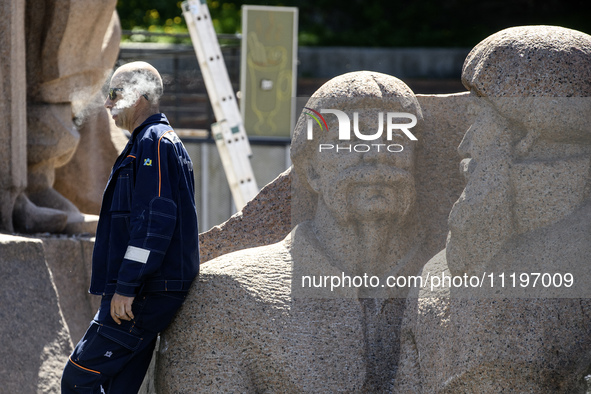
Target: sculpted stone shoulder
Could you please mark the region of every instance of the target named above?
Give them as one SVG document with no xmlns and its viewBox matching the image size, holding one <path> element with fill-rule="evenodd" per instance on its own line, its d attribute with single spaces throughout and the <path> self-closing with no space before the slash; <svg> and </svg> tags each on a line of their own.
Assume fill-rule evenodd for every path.
<svg viewBox="0 0 591 394">
<path fill-rule="evenodd" d="M 357 317 L 361 311 L 359 305 L 348 300 L 299 300 L 291 297 L 291 275 L 293 262 L 290 255 L 291 233 L 280 243 L 236 252 L 222 256 L 204 264 L 200 278 L 193 288 L 176 321 L 162 337 L 161 354 L 157 376 L 159 392 L 257 392 L 261 391 L 280 392 L 321 392 L 337 388 L 347 390 L 360 388 L 366 373 L 359 359 L 364 357 L 363 344 L 357 339 L 362 333 Z M 349 375 L 342 377 L 341 365 L 348 365 Z M 190 381 L 183 377 L 196 374 L 197 378 Z"/>
</svg>

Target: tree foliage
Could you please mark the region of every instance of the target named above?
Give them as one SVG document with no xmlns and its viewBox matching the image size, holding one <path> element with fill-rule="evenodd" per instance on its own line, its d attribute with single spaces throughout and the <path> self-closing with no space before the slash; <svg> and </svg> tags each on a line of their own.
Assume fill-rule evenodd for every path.
<svg viewBox="0 0 591 394">
<path fill-rule="evenodd" d="M 510 26 L 544 24 L 557 25 L 591 33 L 591 3 L 587 0 L 577 0 L 566 2 L 562 0 L 513 0 L 509 1 L 489 0 L 474 1 L 470 0 L 423 0 L 411 1 L 389 0 L 265 0 L 207 0 L 216 31 L 220 33 L 240 33 L 240 9 L 243 4 L 289 6 L 299 7 L 299 45 L 387 47 L 397 46 L 430 47 L 470 47 L 494 32 Z M 186 25 L 181 10 L 181 2 L 166 0 L 119 0 L 117 7 L 123 29 L 173 33 L 186 32 Z"/>
</svg>

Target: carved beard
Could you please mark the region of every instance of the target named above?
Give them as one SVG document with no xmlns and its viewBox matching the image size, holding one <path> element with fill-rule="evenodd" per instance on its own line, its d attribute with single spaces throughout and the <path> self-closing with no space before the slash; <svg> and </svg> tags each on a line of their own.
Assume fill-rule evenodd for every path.
<svg viewBox="0 0 591 394">
<path fill-rule="evenodd" d="M 414 205 L 416 198 L 416 192 L 414 178 L 410 172 L 382 164 L 376 167 L 368 166 L 358 166 L 342 172 L 330 182 L 326 182 L 322 196 L 325 204 L 341 224 L 350 223 L 354 221 L 366 221 L 385 220 L 403 223 Z"/>
<path fill-rule="evenodd" d="M 449 231 L 446 248 L 446 257 L 451 274 L 458 275 L 482 272 L 488 266 L 494 256 L 515 233 L 512 209 L 513 202 L 510 178 L 511 159 L 504 155 L 499 155 L 493 160 L 488 159 L 486 163 L 478 163 L 470 162 L 469 165 L 475 167 L 463 192 L 452 208 L 448 221 Z"/>
</svg>

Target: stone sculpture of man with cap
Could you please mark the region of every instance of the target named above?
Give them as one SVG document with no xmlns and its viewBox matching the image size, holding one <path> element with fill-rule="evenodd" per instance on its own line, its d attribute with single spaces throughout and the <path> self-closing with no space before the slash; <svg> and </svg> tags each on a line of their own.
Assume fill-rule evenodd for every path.
<svg viewBox="0 0 591 394">
<path fill-rule="evenodd" d="M 472 276 L 485 279 L 482 288 L 455 288 L 451 286 L 422 289 L 409 296 L 402 332 L 400 368 L 394 382 L 397 392 L 501 392 L 516 390 L 520 392 L 585 392 L 585 378 L 591 364 L 591 304 L 589 300 L 589 256 L 591 252 L 591 133 L 589 116 L 591 89 L 591 36 L 576 31 L 553 26 L 525 26 L 503 30 L 484 40 L 473 49 L 464 63 L 462 81 L 471 92 L 476 119 L 458 148 L 462 157 L 461 169 L 467 177 L 467 185 L 449 215 L 449 235 L 446 249 L 431 259 L 423 269 L 423 276 Z"/>
</svg>

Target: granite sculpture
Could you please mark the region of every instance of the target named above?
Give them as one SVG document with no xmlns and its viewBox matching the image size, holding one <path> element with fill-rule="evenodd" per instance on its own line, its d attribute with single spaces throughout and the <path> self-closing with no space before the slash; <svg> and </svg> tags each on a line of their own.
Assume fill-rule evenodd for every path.
<svg viewBox="0 0 591 394">
<path fill-rule="evenodd" d="M 60 189 L 73 198 L 87 212 L 94 207 L 82 198 L 76 198 L 81 194 L 88 200 L 98 200 L 109 171 L 102 163 L 104 155 L 112 159 L 117 154 L 109 134 L 113 128 L 108 119 L 96 113 L 93 99 L 100 91 L 117 57 L 120 29 L 114 1 L 102 2 L 63 0 L 48 0 L 41 2 L 12 1 L 5 5 L 7 18 L 2 24 L 1 38 L 5 44 L 2 69 L 5 97 L 2 111 L 8 121 L 2 131 L 3 149 L 3 190 L 0 196 L 0 229 L 9 232 L 35 233 L 42 232 L 92 233 L 96 225 L 96 217 L 82 214 L 79 208 L 55 189 L 56 169 L 68 163 L 76 151 L 80 138 L 78 130 L 89 129 L 102 136 L 83 145 L 86 150 L 84 157 L 64 175 L 71 180 L 60 181 Z M 96 173 L 102 183 L 101 188 L 89 181 Z M 79 183 L 80 179 L 86 180 L 84 186 Z"/>
<path fill-rule="evenodd" d="M 116 1 L 98 2 L 79 0 L 48 0 L 32 2 L 26 9 L 27 83 L 27 179 L 26 197 L 37 207 L 54 210 L 54 219 L 49 221 L 51 228 L 46 229 L 47 223 L 37 223 L 30 214 L 26 215 L 25 226 L 20 226 L 19 231 L 30 232 L 42 231 L 76 233 L 93 232 L 96 226 L 96 217 L 81 214 L 79 208 L 54 189 L 56 169 L 71 161 L 81 138 L 73 118 L 82 116 L 82 112 L 101 89 L 117 57 L 120 30 L 115 9 Z M 105 133 L 104 139 L 109 140 L 109 136 Z"/>
<path fill-rule="evenodd" d="M 176 321 L 163 336 L 156 376 L 158 388 L 164 392 L 232 389 L 245 392 L 282 391 L 499 392 L 586 392 L 591 363 L 591 305 L 588 292 L 589 274 L 586 266 L 591 250 L 589 169 L 590 165 L 589 96 L 591 92 L 590 37 L 574 30 L 545 26 L 509 28 L 490 37 L 474 48 L 465 62 L 462 80 L 471 93 L 445 96 L 417 96 L 425 116 L 414 172 L 419 229 L 429 254 L 442 238 L 429 236 L 442 230 L 438 221 L 429 222 L 429 215 L 451 210 L 442 197 L 440 207 L 432 200 L 439 192 L 426 192 L 428 185 L 449 197 L 456 191 L 456 178 L 446 173 L 454 187 L 443 187 L 437 169 L 450 161 L 460 162 L 449 153 L 437 153 L 435 143 L 453 141 L 454 125 L 472 125 L 459 144 L 461 170 L 467 181 L 449 216 L 449 236 L 446 249 L 432 257 L 421 271 L 423 281 L 435 276 L 468 277 L 494 273 L 498 285 L 498 274 L 515 272 L 559 274 L 564 281 L 571 272 L 576 279 L 570 288 L 557 286 L 475 289 L 428 286 L 393 295 L 343 290 L 338 295 L 289 291 L 303 260 L 314 260 L 317 274 L 334 265 L 326 251 L 339 254 L 339 240 L 347 239 L 330 228 L 332 223 L 347 223 L 350 212 L 338 208 L 362 201 L 365 214 L 377 213 L 374 197 L 384 195 L 378 187 L 347 195 L 337 182 L 322 183 L 323 176 L 337 181 L 341 166 L 310 157 L 302 161 L 310 166 L 298 167 L 298 142 L 293 141 L 295 173 L 319 196 L 315 208 L 297 212 L 299 187 L 292 189 L 292 224 L 300 223 L 283 242 L 224 255 L 204 264 L 202 276 Z M 355 83 L 329 84 L 316 93 L 335 98 L 373 85 L 360 79 Z M 346 264 L 359 258 L 353 247 L 346 252 Z M 428 134 L 437 121 L 444 121 L 443 129 Z M 306 119 L 299 119 L 298 132 L 304 133 Z M 402 306 L 400 298 L 380 298 L 391 296 L 408 297 Z M 363 230 L 354 233 L 362 240 Z M 371 260 L 371 253 L 359 254 Z M 407 183 L 404 194 L 413 188 Z M 392 180 L 400 173 L 392 170 Z M 341 267 L 332 273 L 348 271 Z M 437 146 L 447 151 L 446 143 Z"/>
<path fill-rule="evenodd" d="M 45 393 L 59 392 L 59 383 L 63 364 L 73 348 L 69 330 L 63 315 L 56 287 L 46 261 L 42 240 L 0 234 L 0 283 L 2 287 L 0 328 L 3 334 L 0 340 L 1 357 L 0 366 L 0 378 L 3 392 L 12 393 L 36 392 Z"/>
<path fill-rule="evenodd" d="M 591 252 L 591 206 L 590 193 L 591 135 L 589 114 L 591 90 L 591 36 L 564 28 L 548 26 L 526 26 L 506 29 L 487 38 L 473 49 L 464 63 L 462 79 L 472 98 L 476 118 L 458 149 L 463 158 L 461 168 L 467 179 L 466 187 L 450 212 L 448 246 L 428 262 L 422 271 L 422 277 L 475 277 L 484 279 L 484 287 L 446 285 L 417 289 L 409 296 L 401 336 L 401 356 L 398 372 L 393 382 L 394 392 L 441 393 L 476 392 L 587 392 L 587 379 L 591 365 L 591 302 L 589 298 L 589 256 Z M 565 286 L 568 275 L 572 276 L 572 286 Z M 535 273 L 542 277 L 534 287 Z M 511 279 L 512 272 L 517 274 L 516 285 Z M 507 281 L 502 285 L 500 275 L 506 275 Z"/>
<path fill-rule="evenodd" d="M 404 147 L 404 153 L 374 152 L 349 152 L 341 156 L 334 152 L 317 152 L 321 143 L 337 143 L 336 118 L 328 122 L 328 131 L 315 130 L 313 139 L 307 140 L 307 116 L 302 114 L 297 125 L 292 147 L 292 157 L 299 179 L 305 181 L 316 195 L 312 219 L 301 223 L 280 243 L 226 254 L 203 265 L 200 279 L 180 312 L 183 317 L 176 320 L 162 339 L 157 386 L 160 392 L 188 391 L 192 392 L 237 390 L 243 392 L 273 391 L 278 392 L 343 390 L 347 391 L 382 390 L 392 377 L 391 365 L 397 359 L 398 329 L 402 313 L 404 290 L 397 289 L 343 288 L 332 294 L 329 289 L 300 289 L 301 275 L 361 275 L 365 272 L 377 276 L 415 272 L 427 259 L 420 230 L 415 184 L 415 143 L 399 135 L 397 142 Z M 398 79 L 378 73 L 358 72 L 334 78 L 318 90 L 307 104 L 309 108 L 337 108 L 348 113 L 359 112 L 359 129 L 367 135 L 375 128 L 379 112 L 409 112 L 421 118 L 421 109 L 412 91 Z M 354 138 L 351 143 L 364 142 Z"/>
</svg>

